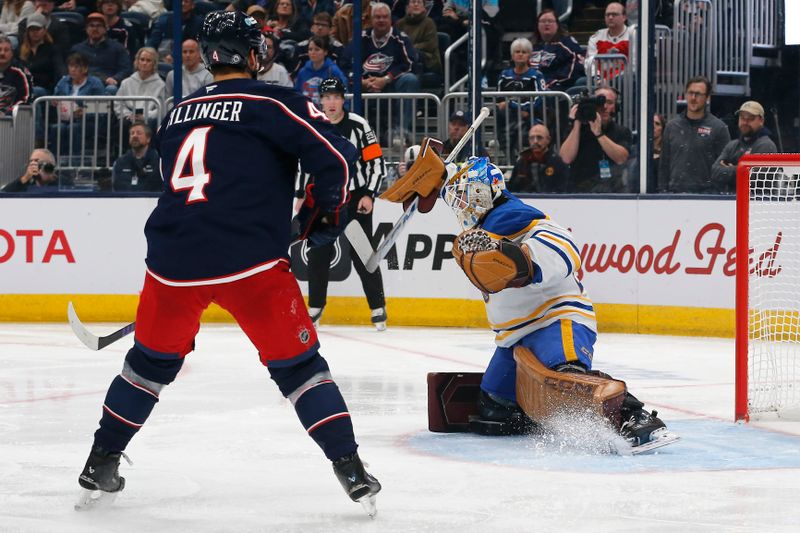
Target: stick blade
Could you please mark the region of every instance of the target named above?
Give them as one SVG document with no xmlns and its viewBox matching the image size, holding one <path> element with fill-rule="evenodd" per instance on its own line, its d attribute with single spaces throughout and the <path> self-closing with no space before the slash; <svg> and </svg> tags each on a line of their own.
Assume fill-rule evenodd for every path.
<svg viewBox="0 0 800 533">
<path fill-rule="evenodd" d="M 368 264 L 370 259 L 374 252 L 372 245 L 368 237 L 361 226 L 357 221 L 353 220 L 345 227 L 344 233 L 351 246 L 351 250 L 357 255 L 361 262 L 366 267 L 369 272 L 374 272 L 374 266 L 370 271 Z"/>
<path fill-rule="evenodd" d="M 71 301 L 68 304 L 68 320 L 72 330 L 78 339 L 86 346 L 90 349 L 96 351 L 100 349 L 99 342 L 99 338 L 88 331 L 79 319 Z"/>
</svg>

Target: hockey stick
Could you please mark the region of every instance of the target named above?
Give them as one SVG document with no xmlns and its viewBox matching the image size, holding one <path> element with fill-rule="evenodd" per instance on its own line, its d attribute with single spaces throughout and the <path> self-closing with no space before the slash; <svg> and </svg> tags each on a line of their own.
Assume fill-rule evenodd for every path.
<svg viewBox="0 0 800 533">
<path fill-rule="evenodd" d="M 380 262 L 394 245 L 404 228 L 417 210 L 419 202 L 419 195 L 413 201 L 394 225 L 376 250 L 372 252 L 372 247 L 368 240 L 362 240 L 354 235 L 352 239 L 348 233 L 348 238 L 357 255 L 362 259 L 367 271 L 374 272 Z M 453 162 L 465 144 L 469 141 L 483 121 L 489 116 L 490 110 L 484 106 L 469 128 L 444 161 L 445 165 Z M 365 262 L 364 257 L 369 257 Z"/>
<path fill-rule="evenodd" d="M 121 339 L 131 333 L 135 330 L 135 321 L 114 332 L 105 336 L 98 336 L 89 331 L 80 320 L 71 301 L 68 304 L 68 321 L 74 333 L 82 343 L 90 349 L 96 351 L 101 349 Z M 359 242 L 359 246 L 367 246 L 371 251 L 371 246 L 366 235 L 358 222 L 354 220 L 349 223 L 345 230 L 348 239 L 351 243 L 351 249 L 356 247 L 352 240 L 356 238 Z M 366 257 L 362 258 L 362 263 L 366 263 L 370 253 L 367 253 Z M 295 241 L 290 244 L 291 247 L 299 241 Z"/>
<path fill-rule="evenodd" d="M 85 345 L 92 350 L 99 350 L 111 344 L 133 332 L 135 328 L 135 321 L 114 332 L 105 336 L 99 336 L 95 335 L 88 330 L 79 319 L 71 301 L 68 304 L 68 320 L 73 331 L 78 338 Z"/>
</svg>

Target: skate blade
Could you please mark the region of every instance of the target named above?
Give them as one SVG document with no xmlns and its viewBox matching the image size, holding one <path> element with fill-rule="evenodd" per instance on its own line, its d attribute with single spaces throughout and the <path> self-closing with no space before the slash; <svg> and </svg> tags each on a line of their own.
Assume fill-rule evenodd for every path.
<svg viewBox="0 0 800 533">
<path fill-rule="evenodd" d="M 654 432 L 652 440 L 642 445 L 631 448 L 630 453 L 632 455 L 644 454 L 665 446 L 672 444 L 680 440 L 680 436 L 670 432 L 663 428 Z"/>
<path fill-rule="evenodd" d="M 110 506 L 116 499 L 119 493 L 120 492 L 106 492 L 98 490 L 82 489 L 78 499 L 78 500 L 74 506 L 75 511 L 87 511 L 104 508 Z"/>
<path fill-rule="evenodd" d="M 357 500 L 361 505 L 364 510 L 370 518 L 374 519 L 377 513 L 376 500 L 375 494 L 370 494 L 363 496 Z"/>
</svg>

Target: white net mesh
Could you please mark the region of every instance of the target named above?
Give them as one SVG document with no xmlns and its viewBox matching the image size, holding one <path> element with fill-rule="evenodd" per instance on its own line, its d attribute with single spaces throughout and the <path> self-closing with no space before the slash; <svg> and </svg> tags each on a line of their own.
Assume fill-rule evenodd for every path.
<svg viewBox="0 0 800 533">
<path fill-rule="evenodd" d="M 800 166 L 755 166 L 750 169 L 749 235 L 750 259 L 749 290 L 748 373 L 748 410 L 751 415 L 772 412 L 791 414 L 800 407 Z"/>
</svg>

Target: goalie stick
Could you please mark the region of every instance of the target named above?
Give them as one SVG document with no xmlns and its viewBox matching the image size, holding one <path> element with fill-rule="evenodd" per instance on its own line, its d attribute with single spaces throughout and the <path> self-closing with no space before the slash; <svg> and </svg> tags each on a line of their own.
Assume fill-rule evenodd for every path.
<svg viewBox="0 0 800 533">
<path fill-rule="evenodd" d="M 121 339 L 131 333 L 135 330 L 135 321 L 108 335 L 102 336 L 98 336 L 89 331 L 81 321 L 78 316 L 71 301 L 68 304 L 68 320 L 72 330 L 78 339 L 91 350 L 97 351 Z M 357 221 L 353 220 L 345 227 L 345 234 L 351 244 L 351 248 L 356 248 L 356 246 L 367 247 L 371 250 L 371 246 L 365 233 Z M 294 241 L 290 244 L 290 248 L 294 245 L 300 241 Z M 366 257 L 361 261 L 366 264 Z M 365 256 L 369 258 L 369 253 Z"/>
<path fill-rule="evenodd" d="M 355 229 L 348 234 L 349 227 L 344 230 L 353 249 L 369 272 L 374 272 L 380 262 L 388 253 L 409 221 L 417 210 L 420 198 L 416 196 L 412 202 L 397 221 L 375 251 L 362 230 L 361 234 L 364 238 L 355 234 Z M 490 110 L 484 106 L 469 128 L 444 161 L 445 165 L 453 162 L 465 144 L 469 141 L 483 121 L 489 116 Z"/>
</svg>

